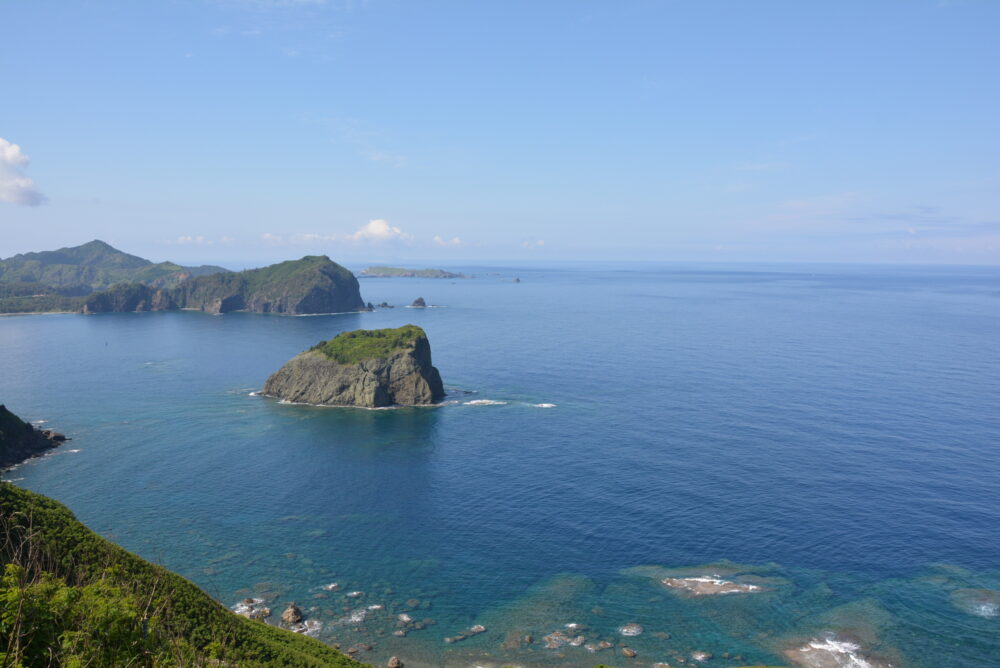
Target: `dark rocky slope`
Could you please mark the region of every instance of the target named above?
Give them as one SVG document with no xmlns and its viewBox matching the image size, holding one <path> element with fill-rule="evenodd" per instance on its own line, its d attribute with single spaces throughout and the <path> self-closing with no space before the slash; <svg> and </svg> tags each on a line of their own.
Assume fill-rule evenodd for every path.
<svg viewBox="0 0 1000 668">
<path fill-rule="evenodd" d="M 306 256 L 299 260 L 284 262 L 259 269 L 195 278 L 181 284 L 172 294 L 179 307 L 199 309 L 215 313 L 222 313 L 240 310 L 263 313 L 304 314 L 331 313 L 364 310 L 366 306 L 361 298 L 358 281 L 350 271 L 324 256 Z"/>
<path fill-rule="evenodd" d="M 397 329 L 363 330 L 343 333 L 296 356 L 270 377 L 263 388 L 263 394 L 293 402 L 326 405 L 356 406 L 373 408 L 395 405 L 421 405 L 435 403 L 445 396 L 439 371 L 432 365 L 430 345 L 425 333 L 419 326 L 408 325 Z"/>
<path fill-rule="evenodd" d="M 13 466 L 27 459 L 43 454 L 47 451 L 63 443 L 67 439 L 63 434 L 49 430 L 40 430 L 11 413 L 4 405 L 0 404 L 0 470 Z"/>
<path fill-rule="evenodd" d="M 79 310 L 86 314 L 112 312 L 159 311 L 176 309 L 177 306 L 167 290 L 154 288 L 143 284 L 131 283 L 116 285 L 109 289 L 95 294 L 87 298 Z"/>
</svg>

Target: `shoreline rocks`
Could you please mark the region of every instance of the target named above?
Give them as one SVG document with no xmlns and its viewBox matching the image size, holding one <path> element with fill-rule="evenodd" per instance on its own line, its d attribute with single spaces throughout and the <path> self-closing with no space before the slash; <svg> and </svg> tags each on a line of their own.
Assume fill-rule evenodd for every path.
<svg viewBox="0 0 1000 668">
<path fill-rule="evenodd" d="M 38 429 L 29 423 L 22 420 L 7 409 L 4 405 L 0 403 L 0 471 L 6 470 L 34 457 L 40 456 L 69 440 L 66 436 L 56 431 L 44 429 Z"/>
</svg>

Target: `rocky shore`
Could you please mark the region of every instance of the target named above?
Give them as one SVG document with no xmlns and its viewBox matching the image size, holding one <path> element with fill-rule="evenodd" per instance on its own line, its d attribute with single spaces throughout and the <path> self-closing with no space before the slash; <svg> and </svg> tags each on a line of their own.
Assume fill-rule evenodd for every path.
<svg viewBox="0 0 1000 668">
<path fill-rule="evenodd" d="M 29 423 L 23 421 L 7 409 L 4 405 L 0 404 L 0 470 L 4 470 L 33 457 L 39 456 L 69 440 L 63 434 L 50 430 L 37 429 Z"/>
</svg>

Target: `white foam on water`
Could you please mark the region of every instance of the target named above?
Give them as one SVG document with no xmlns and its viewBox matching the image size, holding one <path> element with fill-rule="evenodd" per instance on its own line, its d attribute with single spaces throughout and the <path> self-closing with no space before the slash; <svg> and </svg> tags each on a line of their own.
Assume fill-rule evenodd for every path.
<svg viewBox="0 0 1000 668">
<path fill-rule="evenodd" d="M 32 419 L 31 424 L 37 424 L 35 425 L 45 424 L 49 421 L 45 420 L 33 420 Z"/>
<path fill-rule="evenodd" d="M 260 391 L 251 391 L 250 393 L 249 391 L 249 396 L 260 396 Z"/>
<path fill-rule="evenodd" d="M 972 606 L 971 610 L 972 614 L 986 618 L 992 618 L 997 617 L 1000 612 L 1000 607 L 998 604 L 989 602 L 977 604 Z"/>
<path fill-rule="evenodd" d="M 827 666 L 831 665 L 830 660 L 834 661 L 836 665 L 842 668 L 878 668 L 886 664 L 873 664 L 860 653 L 861 647 L 856 643 L 831 637 L 820 639 L 811 640 L 799 650 L 800 655 L 807 661 L 806 665 Z M 815 662 L 810 660 L 815 656 Z"/>
<path fill-rule="evenodd" d="M 644 630 L 642 626 L 634 623 L 630 623 L 623 626 L 618 629 L 618 631 L 622 636 L 626 636 L 630 637 L 637 636 L 642 634 Z"/>
<path fill-rule="evenodd" d="M 260 605 L 265 601 L 259 598 L 252 599 L 253 603 L 249 604 L 241 601 L 229 608 L 237 614 L 247 616 L 250 612 L 254 610 L 255 606 Z"/>
<path fill-rule="evenodd" d="M 541 408 L 555 408 L 557 405 L 553 403 L 539 403 L 537 404 L 533 404 L 534 407 Z"/>
<path fill-rule="evenodd" d="M 81 452 L 81 449 L 69 449 L 62 452 L 69 453 L 77 453 Z"/>
<path fill-rule="evenodd" d="M 291 631 L 305 635 L 314 636 L 323 628 L 323 622 L 316 620 L 306 620 L 303 622 L 288 627 Z"/>
<path fill-rule="evenodd" d="M 343 626 L 360 624 L 366 619 L 368 612 L 366 609 L 359 609 L 351 612 L 347 615 L 338 619 L 331 623 L 337 626 Z"/>
<path fill-rule="evenodd" d="M 494 400 L 486 399 L 471 400 L 473 401 L 464 402 L 464 405 L 474 406 L 478 406 L 507 405 L 507 402 L 503 401 Z"/>
</svg>

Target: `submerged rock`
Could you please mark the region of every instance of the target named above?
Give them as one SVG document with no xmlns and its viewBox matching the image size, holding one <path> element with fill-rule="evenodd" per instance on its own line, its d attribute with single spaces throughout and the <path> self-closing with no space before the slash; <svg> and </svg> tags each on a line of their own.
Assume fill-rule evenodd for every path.
<svg viewBox="0 0 1000 668">
<path fill-rule="evenodd" d="M 762 587 L 758 585 L 738 583 L 721 579 L 716 577 L 703 576 L 699 577 L 674 578 L 668 576 L 660 581 L 669 588 L 696 596 L 734 594 L 735 593 L 749 593 L 762 591 Z"/>
<path fill-rule="evenodd" d="M 820 638 L 813 638 L 803 645 L 784 652 L 785 656 L 794 664 L 803 668 L 894 668 L 894 664 L 872 656 L 855 641 L 833 634 L 828 634 Z"/>
<path fill-rule="evenodd" d="M 439 371 L 432 365 L 430 344 L 423 330 L 412 324 L 397 329 L 363 330 L 342 333 L 333 339 L 321 343 L 293 358 L 267 380 L 262 391 L 265 395 L 299 403 L 368 407 L 372 408 L 396 405 L 423 405 L 435 403 L 444 397 L 444 390 Z"/>
<path fill-rule="evenodd" d="M 637 636 L 643 633 L 644 630 L 642 626 L 636 623 L 628 623 L 619 628 L 619 633 L 624 636 Z"/>
</svg>

